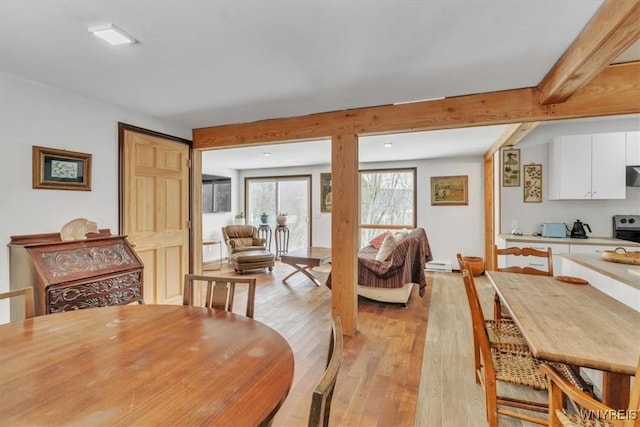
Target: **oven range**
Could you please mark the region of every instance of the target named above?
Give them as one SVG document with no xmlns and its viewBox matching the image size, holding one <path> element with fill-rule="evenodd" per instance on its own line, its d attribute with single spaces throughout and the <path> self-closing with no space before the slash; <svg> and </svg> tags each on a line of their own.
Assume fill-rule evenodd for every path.
<svg viewBox="0 0 640 427">
<path fill-rule="evenodd" d="M 613 237 L 624 240 L 640 243 L 640 215 L 615 215 L 613 218 Z"/>
</svg>

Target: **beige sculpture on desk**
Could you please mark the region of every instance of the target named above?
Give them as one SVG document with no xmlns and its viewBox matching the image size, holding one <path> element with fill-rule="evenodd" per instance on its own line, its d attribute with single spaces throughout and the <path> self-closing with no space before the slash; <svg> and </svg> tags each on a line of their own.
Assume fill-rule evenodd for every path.
<svg viewBox="0 0 640 427">
<path fill-rule="evenodd" d="M 60 235 L 62 241 L 83 240 L 87 239 L 86 234 L 89 233 L 98 233 L 97 223 L 83 218 L 77 218 L 72 220 L 67 223 L 61 228 Z"/>
</svg>

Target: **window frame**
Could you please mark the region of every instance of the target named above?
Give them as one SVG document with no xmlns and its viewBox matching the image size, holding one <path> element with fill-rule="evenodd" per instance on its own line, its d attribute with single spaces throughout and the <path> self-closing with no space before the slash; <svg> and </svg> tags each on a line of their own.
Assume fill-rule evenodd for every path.
<svg viewBox="0 0 640 427">
<path fill-rule="evenodd" d="M 363 229 L 400 230 L 406 228 L 410 228 L 412 229 L 417 227 L 417 167 L 412 167 L 406 168 L 391 168 L 367 169 L 359 170 L 359 182 L 360 196 L 362 193 L 362 175 L 366 173 L 411 173 L 413 176 L 413 207 L 412 224 L 403 224 L 399 225 L 391 224 L 362 224 L 362 201 L 360 197 L 360 204 L 359 227 L 361 234 Z"/>
</svg>

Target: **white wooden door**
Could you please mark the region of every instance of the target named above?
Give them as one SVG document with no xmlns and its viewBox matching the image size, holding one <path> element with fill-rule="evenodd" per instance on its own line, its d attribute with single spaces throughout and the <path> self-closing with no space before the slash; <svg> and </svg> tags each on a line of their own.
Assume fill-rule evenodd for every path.
<svg viewBox="0 0 640 427">
<path fill-rule="evenodd" d="M 189 268 L 189 145 L 156 136 L 124 130 L 124 232 L 128 237 L 144 264 L 144 298 L 146 303 L 169 304 L 182 302 L 182 287 L 183 279 Z"/>
</svg>

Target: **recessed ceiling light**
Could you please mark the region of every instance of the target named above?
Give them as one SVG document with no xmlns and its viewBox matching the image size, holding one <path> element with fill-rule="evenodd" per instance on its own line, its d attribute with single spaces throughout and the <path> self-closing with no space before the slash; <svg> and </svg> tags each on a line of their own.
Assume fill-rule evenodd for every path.
<svg viewBox="0 0 640 427">
<path fill-rule="evenodd" d="M 271 155 L 271 153 L 269 152 L 265 152 L 262 154 L 266 157 L 272 156 Z"/>
<path fill-rule="evenodd" d="M 385 144 L 384 142 L 384 147 L 388 148 L 393 146 L 394 145 L 390 142 L 386 142 Z"/>
<path fill-rule="evenodd" d="M 110 23 L 89 27 L 88 31 L 98 37 L 106 41 L 112 45 L 131 44 L 136 42 L 135 38 L 134 38 L 121 29 Z"/>
</svg>

